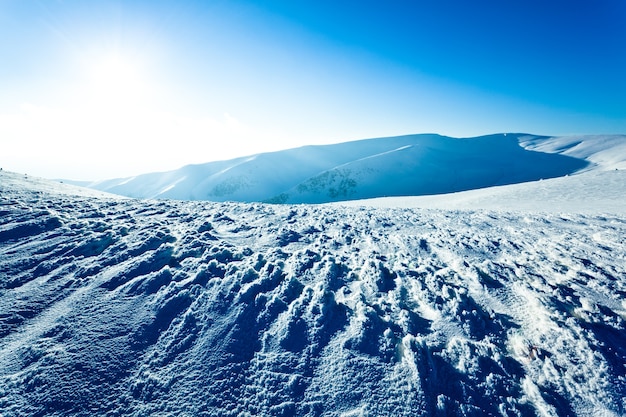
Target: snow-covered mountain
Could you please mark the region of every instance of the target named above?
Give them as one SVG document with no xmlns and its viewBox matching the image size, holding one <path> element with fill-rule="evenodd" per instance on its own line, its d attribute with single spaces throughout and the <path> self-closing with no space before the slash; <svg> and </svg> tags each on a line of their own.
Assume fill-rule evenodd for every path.
<svg viewBox="0 0 626 417">
<path fill-rule="evenodd" d="M 473 138 L 459 139 L 436 135 L 414 135 L 364 140 L 331 145 L 305 147 L 198 165 L 190 165 L 174 171 L 141 175 L 136 177 L 110 180 L 89 184 L 92 188 L 131 197 L 193 200 L 292 203 L 319 203 L 391 196 L 410 196 L 448 193 L 563 176 L 587 169 L 614 167 L 626 167 L 625 153 L 626 136 L 591 136 L 554 138 L 522 134 L 501 134 Z"/>
<path fill-rule="evenodd" d="M 626 414 L 626 205 L 611 204 L 614 186 L 625 178 L 614 169 L 485 190 L 469 210 L 300 205 L 128 199 L 0 171 L 0 416 L 26 416 L 486 416 L 622 416 Z M 532 195 L 532 186 L 546 197 L 519 211 L 498 210 L 488 192 Z M 574 195 L 592 183 L 600 203 L 587 198 L 583 210 L 567 204 L 557 210 L 558 195 Z M 416 151 L 417 145 L 401 145 L 375 159 Z"/>
</svg>

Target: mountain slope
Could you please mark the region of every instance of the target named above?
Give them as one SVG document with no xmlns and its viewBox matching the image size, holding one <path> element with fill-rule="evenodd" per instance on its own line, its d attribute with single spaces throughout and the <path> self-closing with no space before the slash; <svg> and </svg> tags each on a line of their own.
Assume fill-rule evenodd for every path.
<svg viewBox="0 0 626 417">
<path fill-rule="evenodd" d="M 584 159 L 593 165 L 589 168 L 594 168 L 604 170 L 626 169 L 626 135 L 585 135 L 583 136 L 573 136 L 546 138 L 535 138 L 529 137 L 521 138 L 520 143 L 525 149 L 542 152 L 558 154 L 569 156 L 579 159 Z"/>
<path fill-rule="evenodd" d="M 383 196 L 400 196 L 442 194 L 452 192 L 561 176 L 575 171 L 587 165 L 585 161 L 559 155 L 535 152 L 530 152 L 519 146 L 518 138 L 514 136 L 495 135 L 468 139 L 436 138 L 437 140 L 420 140 L 415 144 L 350 162 L 327 171 L 300 184 L 285 193 L 280 202 L 297 203 L 320 203 L 330 201 L 359 199 Z"/>
<path fill-rule="evenodd" d="M 613 135 L 605 136 L 581 136 L 546 138 L 521 138 L 520 145 L 531 150 L 568 155 L 589 162 L 588 166 L 574 175 L 510 185 L 491 187 L 441 195 L 432 195 L 386 198 L 380 198 L 345 201 L 338 204 L 349 206 L 434 208 L 441 209 L 479 209 L 542 212 L 626 213 L 626 136 Z"/>
<path fill-rule="evenodd" d="M 455 210 L 481 209 L 502 211 L 543 212 L 562 212 L 626 214 L 626 170 L 616 170 L 608 171 L 595 170 L 575 175 L 510 185 L 493 187 L 447 194 L 409 197 L 396 197 L 356 200 L 333 203 L 344 206 L 355 206 L 442 209 Z"/>
<path fill-rule="evenodd" d="M 626 321 L 625 215 L 508 213 L 504 212 L 334 207 L 322 205 L 283 206 L 258 204 L 139 200 L 57 193 L 51 183 L 25 181 L 10 173 L 0 172 L 0 414 L 4 416 L 155 415 L 372 416 L 486 416 L 618 416 L 626 414 Z"/>
<path fill-rule="evenodd" d="M 226 199 L 244 201 L 258 201 L 269 198 L 323 171 L 348 162 L 409 144 L 415 142 L 415 137 L 403 136 L 384 141 L 376 140 L 366 140 L 326 146 L 308 146 L 276 152 L 261 154 L 229 160 L 187 166 L 175 171 L 160 173 L 151 173 L 131 178 L 111 180 L 90 184 L 90 187 L 133 197 L 148 198 L 170 198 L 186 200 L 210 200 L 221 201 Z M 425 138 L 438 135 L 419 135 Z"/>
<path fill-rule="evenodd" d="M 586 160 L 564 155 L 537 152 L 523 148 L 519 141 L 539 141 L 540 137 L 520 134 L 507 134 L 465 139 L 458 139 L 435 135 L 414 135 L 349 142 L 334 145 L 312 146 L 199 165 L 187 166 L 172 172 L 146 174 L 131 178 L 112 180 L 89 184 L 93 188 L 132 197 L 222 201 L 312 203 L 395 195 L 399 196 L 444 193 L 566 175 L 587 167 L 590 163 Z"/>
</svg>

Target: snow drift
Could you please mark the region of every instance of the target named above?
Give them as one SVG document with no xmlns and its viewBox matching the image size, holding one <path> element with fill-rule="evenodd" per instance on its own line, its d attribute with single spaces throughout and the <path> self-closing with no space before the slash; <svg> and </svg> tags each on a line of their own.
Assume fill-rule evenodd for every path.
<svg viewBox="0 0 626 417">
<path fill-rule="evenodd" d="M 413 135 L 365 140 L 320 146 L 311 146 L 198 165 L 190 165 L 174 171 L 146 174 L 130 178 L 110 180 L 89 184 L 92 188 L 131 197 L 194 200 L 286 203 L 318 203 L 390 196 L 408 196 L 447 193 L 563 176 L 594 166 L 594 162 L 580 154 L 568 154 L 547 145 L 563 139 L 521 134 L 500 134 L 473 138 L 459 139 L 436 135 Z M 579 142 L 598 142 L 593 137 L 575 138 Z M 604 151 L 611 153 L 610 147 L 604 146 Z"/>
<path fill-rule="evenodd" d="M 279 205 L 141 200 L 85 195 L 78 190 L 0 171 L 0 413 L 4 416 L 160 415 L 253 416 L 618 416 L 626 414 L 626 275 L 626 214 L 505 212 L 482 210 L 463 211 L 298 205 Z"/>
</svg>

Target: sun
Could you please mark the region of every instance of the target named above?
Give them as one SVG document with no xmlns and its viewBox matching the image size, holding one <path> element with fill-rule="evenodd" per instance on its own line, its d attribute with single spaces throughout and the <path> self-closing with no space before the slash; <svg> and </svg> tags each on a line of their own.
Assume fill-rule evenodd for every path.
<svg viewBox="0 0 626 417">
<path fill-rule="evenodd" d="M 102 56 L 92 61 L 88 68 L 88 82 L 87 90 L 94 103 L 103 108 L 118 108 L 136 104 L 144 98 L 146 91 L 146 76 L 142 73 L 140 63 L 136 60 L 117 52 L 113 52 Z"/>
<path fill-rule="evenodd" d="M 103 58 L 94 68 L 93 75 L 95 83 L 103 88 L 112 88 L 116 89 L 129 86 L 132 86 L 136 78 L 136 68 L 126 59 L 118 54 L 113 54 Z"/>
</svg>

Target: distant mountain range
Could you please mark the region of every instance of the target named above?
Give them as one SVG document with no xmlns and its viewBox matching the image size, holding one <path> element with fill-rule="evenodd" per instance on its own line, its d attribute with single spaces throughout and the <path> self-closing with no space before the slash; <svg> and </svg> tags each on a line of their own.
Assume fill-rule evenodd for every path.
<svg viewBox="0 0 626 417">
<path fill-rule="evenodd" d="M 626 136 L 582 136 L 552 137 L 513 133 L 467 138 L 455 138 L 432 134 L 422 134 L 361 140 L 330 145 L 309 146 L 196 165 L 189 165 L 173 171 L 143 174 L 135 177 L 106 180 L 83 185 L 94 189 L 137 198 L 282 203 L 321 203 L 392 196 L 412 196 L 441 194 L 564 176 L 585 170 L 626 166 L 623 156 L 626 152 Z"/>
</svg>

